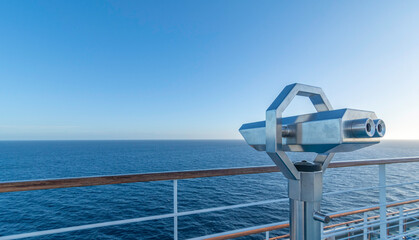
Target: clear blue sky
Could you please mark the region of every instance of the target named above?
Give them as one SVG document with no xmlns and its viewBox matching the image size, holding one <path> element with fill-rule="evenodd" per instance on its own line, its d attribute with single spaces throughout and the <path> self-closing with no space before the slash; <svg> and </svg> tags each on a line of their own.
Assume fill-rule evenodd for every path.
<svg viewBox="0 0 419 240">
<path fill-rule="evenodd" d="M 375 111 L 386 122 L 388 129 L 387 138 L 418 139 L 419 132 L 419 1 L 257 1 L 12 1 L 0 1 L 0 139 L 207 139 L 240 138 L 238 129 L 243 122 L 264 120 L 265 110 L 286 84 L 298 82 L 322 87 L 335 109 L 349 107 Z M 310 111 L 312 107 L 299 98 L 293 106 L 302 111 Z M 289 114 L 298 113 L 290 109 Z"/>
</svg>

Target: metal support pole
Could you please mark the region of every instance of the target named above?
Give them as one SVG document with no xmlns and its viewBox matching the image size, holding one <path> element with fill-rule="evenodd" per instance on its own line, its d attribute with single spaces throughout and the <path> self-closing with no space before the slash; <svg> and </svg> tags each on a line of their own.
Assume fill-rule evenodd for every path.
<svg viewBox="0 0 419 240">
<path fill-rule="evenodd" d="M 399 237 L 400 235 L 399 239 L 402 240 L 404 239 L 403 232 L 404 234 L 404 210 L 402 205 L 400 206 L 399 207 Z"/>
<path fill-rule="evenodd" d="M 367 240 L 368 236 L 368 217 L 367 212 L 364 212 L 364 219 L 363 226 L 364 224 L 363 233 L 363 240 Z"/>
<path fill-rule="evenodd" d="M 269 231 L 266 231 L 265 235 L 265 239 L 268 240 L 269 240 L 270 236 L 270 235 Z"/>
<path fill-rule="evenodd" d="M 289 179 L 289 183 L 290 213 L 290 240 L 320 240 L 322 229 L 320 220 L 314 220 L 314 215 L 320 211 L 320 204 L 322 196 L 322 181 L 323 175 L 321 171 L 314 172 L 300 172 L 300 180 L 295 180 Z"/>
<path fill-rule="evenodd" d="M 178 215 L 177 217 L 178 211 L 178 195 L 177 180 L 173 180 L 173 195 L 174 219 L 174 240 L 178 240 Z"/>
<path fill-rule="evenodd" d="M 386 165 L 384 164 L 380 164 L 382 165 L 379 165 L 379 195 L 380 203 L 379 201 L 380 207 L 380 239 L 382 240 L 386 240 L 387 238 L 387 219 L 386 212 L 387 214 L 386 203 L 386 171 L 385 169 Z"/>
</svg>

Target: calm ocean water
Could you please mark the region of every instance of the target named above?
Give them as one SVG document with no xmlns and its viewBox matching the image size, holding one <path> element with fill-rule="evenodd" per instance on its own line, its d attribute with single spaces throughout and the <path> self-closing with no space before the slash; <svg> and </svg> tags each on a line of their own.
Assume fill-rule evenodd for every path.
<svg viewBox="0 0 419 240">
<path fill-rule="evenodd" d="M 268 165 L 274 165 L 266 154 L 253 150 L 242 141 L 236 140 L 226 141 L 34 141 L 0 142 L 0 181 L 28 180 L 101 175 L 138 173 Z M 172 181 L 159 182 L 126 184 L 0 194 L 0 235 L 6 235 L 64 227 L 168 213 L 173 212 L 172 191 Z M 286 197 L 286 179 L 279 173 L 262 174 L 183 180 L 179 181 L 179 211 L 185 211 Z M 179 218 L 179 237 L 182 239 L 280 221 L 287 220 L 288 203 L 281 204 L 275 203 L 266 205 L 187 216 Z M 169 219 L 122 225 L 40 237 L 35 239 L 171 239 L 173 231 L 173 219 Z M 324 192 L 377 185 L 377 166 L 353 168 L 329 169 L 325 175 L 325 185 Z M 419 141 L 385 141 L 380 144 L 351 153 L 342 153 L 335 156 L 334 161 L 381 158 L 419 156 Z M 377 203 L 378 191 L 370 191 L 325 197 L 322 205 L 325 212 L 333 212 Z M 387 184 L 407 182 L 419 180 L 419 163 L 411 164 L 395 164 L 387 167 Z M 388 189 L 388 202 L 419 196 L 419 184 Z M 311 159 L 311 154 L 292 154 L 291 157 L 296 160 Z"/>
</svg>

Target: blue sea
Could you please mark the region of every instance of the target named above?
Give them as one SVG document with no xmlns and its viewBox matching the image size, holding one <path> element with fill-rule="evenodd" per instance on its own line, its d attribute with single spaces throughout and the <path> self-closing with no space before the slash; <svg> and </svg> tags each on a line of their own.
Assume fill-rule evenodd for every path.
<svg viewBox="0 0 419 240">
<path fill-rule="evenodd" d="M 274 165 L 265 153 L 256 151 L 240 140 L 157 141 L 0 141 L 0 181 L 13 181 L 107 175 L 238 167 Z M 173 181 L 156 182 L 138 183 L 8 193 L 0 193 L 0 236 L 87 224 L 148 216 L 173 212 Z M 178 182 L 179 195 L 179 212 L 287 197 L 287 180 L 279 173 L 259 174 L 182 180 Z M 179 217 L 179 240 L 225 231 L 288 220 L 288 202 L 271 204 Z M 158 220 L 85 230 L 39 237 L 31 239 L 173 239 L 173 218 Z M 367 166 L 353 168 L 327 169 L 324 180 L 324 192 L 328 192 L 378 185 L 378 166 Z M 336 155 L 333 161 L 419 156 L 419 141 L 384 141 L 377 145 L 350 153 L 341 153 Z M 322 208 L 327 213 L 376 204 L 378 199 L 378 191 L 369 191 L 324 197 Z M 419 163 L 395 164 L 387 166 L 387 183 L 391 184 L 415 181 L 419 180 Z M 395 201 L 419 196 L 419 184 L 411 184 L 403 187 L 388 188 L 387 201 Z M 295 154 L 289 154 L 296 161 L 313 159 L 313 154 Z"/>
</svg>

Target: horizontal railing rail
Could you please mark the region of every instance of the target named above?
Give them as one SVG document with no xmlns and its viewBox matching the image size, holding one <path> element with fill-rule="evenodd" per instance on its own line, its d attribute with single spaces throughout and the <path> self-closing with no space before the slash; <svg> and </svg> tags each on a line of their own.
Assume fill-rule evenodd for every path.
<svg viewBox="0 0 419 240">
<path fill-rule="evenodd" d="M 80 187 L 119 184 L 128 183 L 157 181 L 176 180 L 198 178 L 224 176 L 254 174 L 280 172 L 280 170 L 275 166 L 259 166 L 255 167 L 234 168 L 186 171 L 150 173 L 122 175 L 102 176 L 88 177 L 70 178 L 43 180 L 4 182 L 0 183 L 0 193 L 50 189 Z M 410 157 L 408 158 L 396 158 L 384 159 L 362 160 L 334 162 L 329 165 L 329 168 L 337 168 L 363 166 L 389 164 L 415 162 L 419 162 L 419 157 Z"/>
<path fill-rule="evenodd" d="M 263 227 L 250 230 L 242 231 L 235 233 L 229 233 L 221 236 L 211 237 L 205 238 L 205 240 L 224 240 L 236 238 L 240 237 L 272 231 L 277 230 L 284 229 L 289 227 L 289 223 L 284 223 L 276 225 L 267 227 Z M 376 204 L 376 206 L 359 209 L 353 211 L 349 211 L 341 213 L 335 214 L 330 215 L 331 219 L 334 219 L 352 215 L 379 210 L 380 206 Z M 419 199 L 414 199 L 412 200 L 392 203 L 387 205 L 387 209 L 388 208 L 405 205 L 419 202 Z M 326 229 L 331 228 L 352 223 L 357 223 L 355 222 L 363 221 L 363 219 L 359 220 L 355 220 L 349 221 L 342 223 L 326 226 L 323 228 Z M 419 208 L 414 208 L 403 211 L 406 212 L 413 211 Z M 378 218 L 381 216 L 377 215 L 369 218 Z M 289 235 L 282 235 L 281 238 L 289 237 Z M 389 213 L 386 215 L 393 215 L 396 213 Z M 278 239 L 277 237 L 273 239 Z"/>
</svg>

